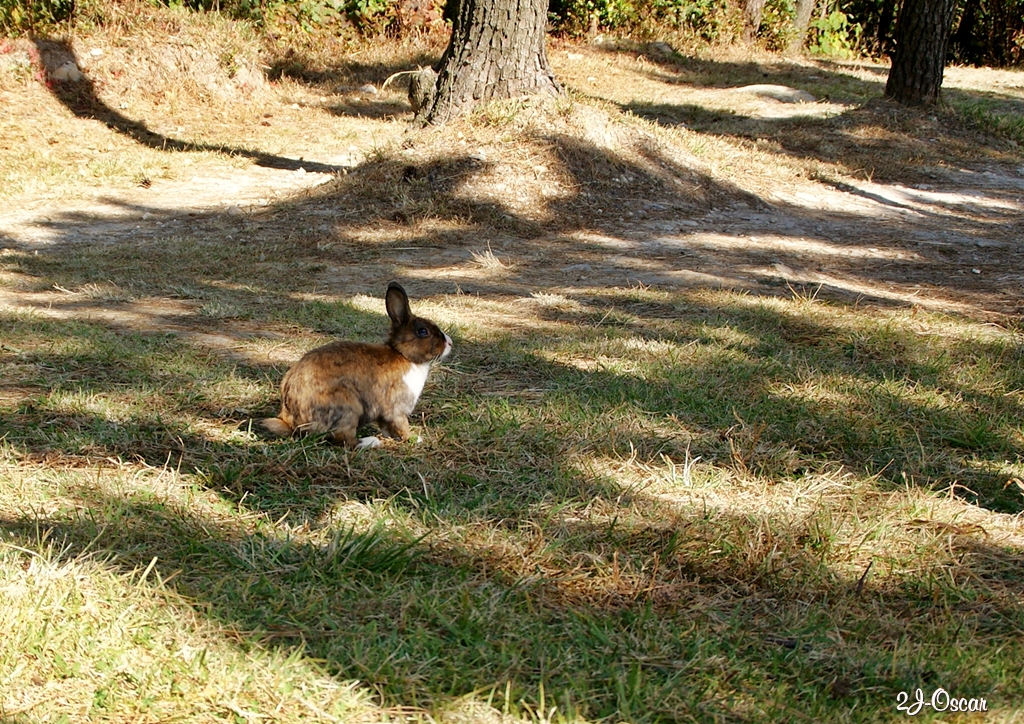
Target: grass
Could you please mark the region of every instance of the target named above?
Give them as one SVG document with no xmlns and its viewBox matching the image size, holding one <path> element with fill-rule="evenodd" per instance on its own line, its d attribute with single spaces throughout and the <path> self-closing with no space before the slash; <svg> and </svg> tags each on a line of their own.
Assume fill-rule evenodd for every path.
<svg viewBox="0 0 1024 724">
<path fill-rule="evenodd" d="M 1001 100 L 975 99 L 977 100 L 955 100 L 951 102 L 952 109 L 964 118 L 974 123 L 986 132 L 1004 136 L 1018 143 L 1024 143 L 1024 123 L 1021 119 L 1021 103 L 1007 103 Z"/>
<path fill-rule="evenodd" d="M 1020 324 L 997 306 L 986 260 L 965 259 L 986 273 L 941 280 L 945 265 L 904 298 L 897 277 L 933 263 L 924 250 L 891 241 L 923 229 L 871 218 L 869 239 L 847 241 L 838 228 L 770 234 L 772 190 L 797 188 L 820 194 L 871 167 L 910 186 L 924 171 L 883 162 L 886 155 L 942 165 L 1017 158 L 999 134 L 968 151 L 979 130 L 948 115 L 916 117 L 871 104 L 872 69 L 738 62 L 726 53 L 655 64 L 633 52 L 556 46 L 552 54 L 573 93 L 551 106 L 500 104 L 447 127 L 410 133 L 380 115 L 399 100 L 360 101 L 336 84 L 381 80 L 424 49 L 402 44 L 332 66 L 323 48 L 272 49 L 277 82 L 259 108 L 210 126 L 233 102 L 195 97 L 191 77 L 173 86 L 197 111 L 154 110 L 127 77 L 96 91 L 106 107 L 160 123 L 252 155 L 146 146 L 138 127 L 71 119 L 45 87 L 5 75 L 5 91 L 38 101 L 8 125 L 21 130 L 29 118 L 146 155 L 92 167 L 115 188 L 139 177 L 186 176 L 222 163 L 249 174 L 265 152 L 281 163 L 309 152 L 295 137 L 330 123 L 319 143 L 345 149 L 357 135 L 360 159 L 322 185 L 237 213 L 197 209 L 147 220 L 148 199 L 121 228 L 83 213 L 53 213 L 46 225 L 54 246 L 27 243 L 12 229 L 0 241 L 0 627 L 0 719 L 18 723 L 83 721 L 415 721 L 468 722 L 903 721 L 896 696 L 919 689 L 987 700 L 986 721 L 1018 722 L 1024 697 L 1022 346 Z M 312 439 L 265 442 L 236 429 L 240 420 L 274 411 L 281 375 L 304 351 L 335 336 L 376 341 L 385 333 L 382 290 L 392 277 L 403 280 L 416 311 L 437 321 L 455 339 L 454 353 L 431 377 L 412 422 L 422 441 L 352 454 Z M 697 84 L 761 82 L 765 71 L 793 84 L 819 73 L 842 114 L 766 121 L 741 103 L 725 114 L 725 95 L 690 108 Z M 853 259 L 843 274 L 873 296 L 767 276 L 772 264 L 839 264 L 826 251 Z M 646 244 L 727 212 L 766 218 L 755 232 L 723 227 L 678 247 Z M 938 226 L 998 240 L 1004 216 L 934 210 Z M 76 203 L 90 191 L 23 158 L 25 179 L 37 175 Z M 727 283 L 674 282 L 681 267 Z M 56 144 L 50 150 L 57 170 L 80 149 Z M 282 119 L 280 145 L 259 121 Z M 29 203 L 28 191 L 7 188 L 13 203 Z M 713 263 L 717 254 L 740 258 L 732 268 Z M 925 710 L 925 720 L 969 720 Z"/>
<path fill-rule="evenodd" d="M 271 710 L 281 719 L 323 711 L 343 719 L 387 716 L 388 711 L 441 719 L 485 702 L 515 718 L 648 721 L 733 718 L 871 720 L 894 708 L 895 692 L 928 686 L 985 698 L 1009 719 L 1021 695 L 1020 522 L 992 510 L 1020 511 L 1020 493 L 1002 483 L 1022 475 L 1016 397 L 1024 372 L 1013 333 L 941 316 L 856 310 L 805 299 L 756 299 L 728 293 L 680 295 L 633 289 L 581 298 L 551 315 L 548 304 L 519 332 L 474 322 L 478 301 L 438 297 L 427 309 L 445 324 L 458 319 L 457 360 L 434 376 L 418 424 L 425 444 L 353 455 L 310 441 L 267 444 L 250 439 L 221 420 L 227 410 L 267 409 L 281 369 L 228 361 L 170 335 L 128 334 L 94 324 L 7 317 L 4 360 L 6 387 L 17 392 L 4 413 L 4 609 L 11 618 L 1 657 L 32 662 L 9 669 L 7 716 L 26 710 L 42 722 L 83 705 L 94 720 L 167 712 L 199 718 Z M 24 709 L 53 682 L 68 680 L 63 701 Z M 336 312 L 368 328 L 384 320 L 341 304 Z M 298 349 L 315 343 L 308 330 L 288 341 Z M 203 669 L 182 653 L 208 648 Z"/>
</svg>

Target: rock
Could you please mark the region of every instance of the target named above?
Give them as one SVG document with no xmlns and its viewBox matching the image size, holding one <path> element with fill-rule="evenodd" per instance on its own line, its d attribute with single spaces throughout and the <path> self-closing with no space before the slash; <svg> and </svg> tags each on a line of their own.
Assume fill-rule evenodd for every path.
<svg viewBox="0 0 1024 724">
<path fill-rule="evenodd" d="M 657 42 L 649 43 L 649 48 L 652 54 L 665 58 L 671 58 L 675 56 L 676 52 L 672 46 L 665 42 L 659 41 Z"/>
<path fill-rule="evenodd" d="M 771 99 L 785 103 L 813 103 L 818 101 L 812 94 L 805 91 L 780 85 L 766 84 L 756 84 L 735 88 L 734 91 L 752 94 Z"/>
<path fill-rule="evenodd" d="M 63 64 L 53 71 L 50 77 L 54 80 L 64 82 L 77 82 L 83 80 L 84 76 L 76 64 L 72 61 L 68 61 Z"/>
<path fill-rule="evenodd" d="M 376 95 L 378 92 L 377 88 L 372 84 L 367 83 L 359 87 L 358 92 L 367 95 Z"/>
</svg>

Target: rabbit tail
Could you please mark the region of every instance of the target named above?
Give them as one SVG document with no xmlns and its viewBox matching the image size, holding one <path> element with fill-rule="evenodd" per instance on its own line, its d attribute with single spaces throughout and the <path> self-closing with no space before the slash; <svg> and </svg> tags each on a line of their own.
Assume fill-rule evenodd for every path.
<svg viewBox="0 0 1024 724">
<path fill-rule="evenodd" d="M 294 431 L 293 427 L 279 417 L 274 417 L 270 418 L 265 418 L 260 421 L 261 427 L 269 433 L 275 436 L 282 437 L 288 437 L 292 435 Z"/>
</svg>

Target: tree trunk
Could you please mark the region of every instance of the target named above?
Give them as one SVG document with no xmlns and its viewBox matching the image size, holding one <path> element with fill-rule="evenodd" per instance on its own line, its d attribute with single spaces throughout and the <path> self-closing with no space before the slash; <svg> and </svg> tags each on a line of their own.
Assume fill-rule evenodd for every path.
<svg viewBox="0 0 1024 724">
<path fill-rule="evenodd" d="M 811 16 L 813 12 L 817 0 L 796 0 L 795 6 L 794 23 L 794 35 L 788 47 L 788 52 L 792 54 L 797 54 L 803 49 L 806 38 Z"/>
<path fill-rule="evenodd" d="M 743 7 L 743 16 L 744 20 L 743 39 L 744 43 L 749 45 L 753 43 L 760 27 L 765 0 L 744 0 Z"/>
<path fill-rule="evenodd" d="M 979 0 L 966 0 L 957 29 L 951 37 L 950 44 L 958 62 L 977 64 L 981 62 L 981 52 L 975 37 L 976 20 L 981 9 Z"/>
<path fill-rule="evenodd" d="M 889 53 L 892 48 L 892 38 L 890 31 L 893 19 L 896 3 L 883 2 L 879 13 L 878 26 L 876 32 L 876 40 L 878 52 Z"/>
<path fill-rule="evenodd" d="M 925 105 L 937 102 L 942 81 L 947 50 L 956 0 L 904 0 L 897 19 L 896 38 L 896 48 L 885 91 L 886 96 L 904 105 Z"/>
<path fill-rule="evenodd" d="M 548 0 L 460 0 L 449 44 L 439 63 L 436 91 L 431 107 L 425 116 L 428 123 L 441 123 L 467 110 L 477 102 L 539 94 L 557 95 L 562 92 L 547 59 L 545 47 Z"/>
</svg>

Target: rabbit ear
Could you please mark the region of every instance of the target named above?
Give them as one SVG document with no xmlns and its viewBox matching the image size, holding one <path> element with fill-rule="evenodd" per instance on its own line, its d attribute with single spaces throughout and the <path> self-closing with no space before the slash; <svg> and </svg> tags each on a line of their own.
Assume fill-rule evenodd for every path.
<svg viewBox="0 0 1024 724">
<path fill-rule="evenodd" d="M 391 282 L 387 288 L 386 297 L 386 311 L 395 326 L 401 326 L 406 324 L 412 319 L 408 297 L 403 287 L 396 282 Z"/>
</svg>

